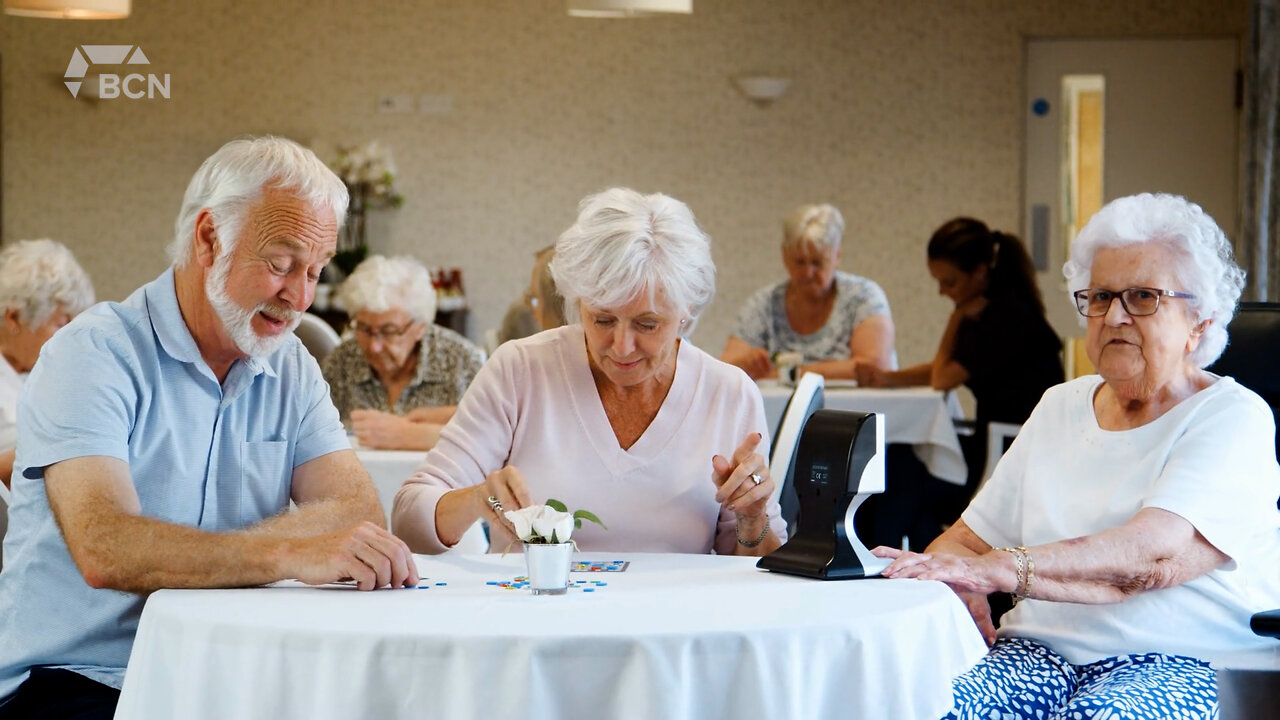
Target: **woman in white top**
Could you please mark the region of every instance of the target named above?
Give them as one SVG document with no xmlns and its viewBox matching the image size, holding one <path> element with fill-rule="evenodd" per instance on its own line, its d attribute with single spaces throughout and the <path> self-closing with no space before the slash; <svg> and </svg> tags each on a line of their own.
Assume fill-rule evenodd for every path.
<svg viewBox="0 0 1280 720">
<path fill-rule="evenodd" d="M 896 558 L 885 575 L 946 581 L 965 599 L 980 629 L 995 646 L 983 661 L 955 681 L 955 716 L 1195 718 L 1216 716 L 1215 666 L 1280 669 L 1280 646 L 1249 631 L 1250 615 L 1280 605 L 1280 514 L 1275 503 L 1280 490 L 1272 413 L 1263 400 L 1234 381 L 1203 370 L 1221 354 L 1243 280 L 1223 231 L 1198 207 L 1177 196 L 1144 194 L 1114 201 L 1102 209 L 1077 236 L 1064 271 L 1077 308 L 1086 321 L 1088 354 L 1099 373 L 1048 390 L 992 476 L 957 522 L 920 555 L 878 547 L 877 555 Z M 1004 617 L 996 640 L 985 594 L 1010 591 L 1020 603 Z"/>
<path fill-rule="evenodd" d="M 695 348 L 686 338 L 714 294 L 714 269 L 708 240 L 686 205 L 668 196 L 615 188 L 583 199 L 577 222 L 559 237 L 551 270 L 572 324 L 501 345 L 477 376 L 422 467 L 398 492 L 392 514 L 392 529 L 416 552 L 438 553 L 455 544 L 470 525 L 483 518 L 491 524 L 491 552 L 520 547 L 503 512 L 554 499 L 598 515 L 609 530 L 587 523 L 572 536 L 581 549 L 761 555 L 776 548 L 786 536 L 762 449 L 769 447 L 762 399 L 754 383 L 741 371 Z"/>
<path fill-rule="evenodd" d="M 7 487 L 10 483 L 17 433 L 17 405 L 23 382 L 37 359 L 41 348 L 53 333 L 94 302 L 94 291 L 90 278 L 77 262 L 71 251 L 61 244 L 49 239 L 15 241 L 0 251 L 0 306 L 3 310 L 3 329 L 0 333 L 0 353 L 5 361 L 0 364 L 0 478 Z"/>
</svg>

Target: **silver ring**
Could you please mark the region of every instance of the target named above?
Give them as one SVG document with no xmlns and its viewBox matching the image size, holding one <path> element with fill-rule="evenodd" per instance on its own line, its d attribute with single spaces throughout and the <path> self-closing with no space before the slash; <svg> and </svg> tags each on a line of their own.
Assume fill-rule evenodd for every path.
<svg viewBox="0 0 1280 720">
<path fill-rule="evenodd" d="M 503 507 L 500 501 L 494 496 L 490 495 L 487 499 L 488 504 L 495 513 L 500 513 L 503 511 Z"/>
<path fill-rule="evenodd" d="M 749 476 L 755 485 L 759 485 L 762 480 L 762 475 L 758 473 L 753 473 Z"/>
</svg>

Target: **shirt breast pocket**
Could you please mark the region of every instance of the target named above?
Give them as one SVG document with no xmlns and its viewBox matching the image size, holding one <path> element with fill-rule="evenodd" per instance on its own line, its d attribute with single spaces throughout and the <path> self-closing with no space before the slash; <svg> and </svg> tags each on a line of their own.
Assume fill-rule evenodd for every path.
<svg viewBox="0 0 1280 720">
<path fill-rule="evenodd" d="M 289 459 L 289 443 L 285 441 L 251 442 L 242 443 L 240 510 L 240 521 L 245 525 L 259 522 L 284 510 L 288 506 L 293 467 Z"/>
</svg>

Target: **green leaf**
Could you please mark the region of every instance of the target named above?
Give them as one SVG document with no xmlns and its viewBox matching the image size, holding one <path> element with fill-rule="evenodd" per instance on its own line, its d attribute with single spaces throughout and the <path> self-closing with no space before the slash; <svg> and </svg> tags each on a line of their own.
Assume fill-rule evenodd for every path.
<svg viewBox="0 0 1280 720">
<path fill-rule="evenodd" d="M 575 527 L 581 528 L 581 521 L 584 519 L 593 522 L 606 530 L 608 530 L 607 526 L 594 514 L 586 510 L 581 509 L 574 512 L 573 516 L 575 520 Z"/>
<path fill-rule="evenodd" d="M 567 507 L 563 502 L 555 499 L 547 499 L 544 504 L 560 512 L 568 512 Z"/>
</svg>

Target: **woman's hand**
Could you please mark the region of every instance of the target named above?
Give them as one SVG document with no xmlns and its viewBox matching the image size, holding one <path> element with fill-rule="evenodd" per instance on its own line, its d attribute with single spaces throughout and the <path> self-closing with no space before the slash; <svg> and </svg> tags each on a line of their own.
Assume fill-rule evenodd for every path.
<svg viewBox="0 0 1280 720">
<path fill-rule="evenodd" d="M 735 513 L 737 524 L 735 530 L 739 541 L 735 549 L 738 554 L 759 555 L 767 554 L 780 545 L 780 540 L 768 534 L 768 505 L 776 486 L 764 456 L 754 451 L 762 439 L 761 433 L 751 433 L 728 460 L 719 454 L 712 457 L 713 481 L 717 488 L 716 500 Z"/>
<path fill-rule="evenodd" d="M 871 363 L 854 359 L 853 362 L 853 375 L 860 387 L 884 387 L 887 383 L 886 371 Z"/>
<path fill-rule="evenodd" d="M 995 630 L 987 597 L 990 592 L 1011 591 L 1017 584 L 1016 563 L 1008 552 L 993 550 L 978 556 L 964 556 L 947 553 L 916 553 L 880 546 L 871 550 L 873 555 L 883 558 L 892 558 L 893 562 L 881 572 L 887 578 L 914 578 L 924 580 L 936 580 L 946 583 L 964 602 L 979 631 L 989 646 L 995 642 Z M 1007 561 L 1010 567 L 1003 567 Z"/>
<path fill-rule="evenodd" d="M 479 517 L 488 521 L 490 525 L 499 524 L 514 536 L 515 528 L 504 515 L 505 511 L 518 510 L 533 504 L 528 490 L 518 469 L 509 465 L 489 474 L 483 484 L 474 486 L 474 501 L 479 510 Z"/>
<path fill-rule="evenodd" d="M 732 459 L 727 459 L 720 455 L 713 456 L 713 481 L 717 487 L 716 500 L 737 515 L 739 520 L 766 516 L 768 501 L 772 494 L 775 484 L 769 473 L 769 468 L 763 456 L 754 450 L 762 439 L 761 433 L 752 433 L 733 453 Z"/>
<path fill-rule="evenodd" d="M 874 556 L 894 559 L 882 572 L 882 576 L 890 578 L 915 578 L 925 580 L 938 580 L 951 586 L 955 591 L 986 594 L 993 592 L 1012 592 L 1017 586 L 1016 562 L 1011 554 L 1003 551 L 993 550 L 984 554 L 970 557 L 946 553 L 915 553 L 881 546 L 871 550 Z"/>
<path fill-rule="evenodd" d="M 415 433 L 415 424 L 404 418 L 390 413 L 369 409 L 351 409 L 350 414 L 352 431 L 361 445 L 369 448 L 382 449 L 403 449 L 410 446 L 406 440 Z"/>
<path fill-rule="evenodd" d="M 776 376 L 777 370 L 770 358 L 769 354 L 765 349 L 753 346 L 736 336 L 730 336 L 721 358 L 724 362 L 740 367 L 753 379 L 758 380 L 762 378 Z"/>
<path fill-rule="evenodd" d="M 425 414 L 412 412 L 404 417 L 370 409 L 352 409 L 351 414 L 352 431 L 361 445 L 368 448 L 398 450 L 430 450 L 437 442 L 444 424 L 424 420 Z"/>
</svg>

